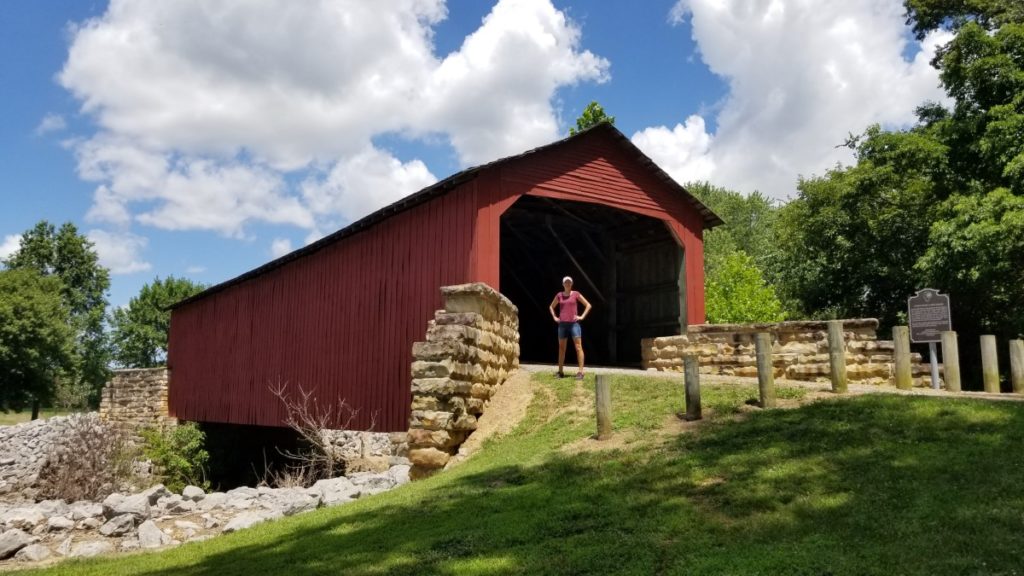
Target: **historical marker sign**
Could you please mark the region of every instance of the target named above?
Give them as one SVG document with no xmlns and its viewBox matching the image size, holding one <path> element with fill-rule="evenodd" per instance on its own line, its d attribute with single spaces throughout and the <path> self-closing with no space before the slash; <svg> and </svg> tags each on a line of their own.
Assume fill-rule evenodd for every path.
<svg viewBox="0 0 1024 576">
<path fill-rule="evenodd" d="M 951 330 L 949 297 L 940 293 L 936 290 L 928 288 L 919 291 L 913 296 L 908 299 L 908 309 L 910 329 L 910 340 L 915 343 L 939 342 L 941 332 Z"/>
</svg>

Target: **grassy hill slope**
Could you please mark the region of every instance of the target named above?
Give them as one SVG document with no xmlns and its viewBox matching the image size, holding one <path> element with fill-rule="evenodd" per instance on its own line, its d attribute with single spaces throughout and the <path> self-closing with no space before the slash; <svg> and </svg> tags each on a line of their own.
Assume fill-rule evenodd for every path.
<svg viewBox="0 0 1024 576">
<path fill-rule="evenodd" d="M 510 435 L 487 443 L 483 451 L 456 469 L 376 497 L 259 526 L 252 529 L 160 553 L 60 564 L 45 573 L 67 575 L 144 574 L 148 575 L 387 574 L 1018 574 L 1024 561 L 1024 404 L 878 395 L 813 402 L 796 409 L 740 412 L 757 390 L 745 387 L 704 387 L 705 410 L 712 416 L 698 425 L 680 425 L 672 415 L 683 403 L 679 381 L 618 377 L 613 384 L 615 449 L 595 449 L 592 385 L 537 376 L 537 393 L 525 421 Z M 799 398 L 803 390 L 782 390 L 779 397 Z"/>
</svg>

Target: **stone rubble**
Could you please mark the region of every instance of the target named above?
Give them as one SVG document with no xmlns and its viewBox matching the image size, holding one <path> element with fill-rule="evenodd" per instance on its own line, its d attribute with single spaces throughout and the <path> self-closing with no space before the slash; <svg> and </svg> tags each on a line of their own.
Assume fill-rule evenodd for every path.
<svg viewBox="0 0 1024 576">
<path fill-rule="evenodd" d="M 10 495 L 23 496 L 30 499 L 35 496 L 34 487 L 42 470 L 47 462 L 48 455 L 58 439 L 64 435 L 68 424 L 75 418 L 84 417 L 77 415 L 69 415 L 35 420 L 12 426 L 0 426 L 0 495 Z"/>
<path fill-rule="evenodd" d="M 49 562 L 63 558 L 88 557 L 122 551 L 158 549 L 207 539 L 218 534 L 239 531 L 269 520 L 303 513 L 322 507 L 335 506 L 392 489 L 409 481 L 410 465 L 397 458 L 397 463 L 384 472 L 354 472 L 350 476 L 323 480 L 308 488 L 241 487 L 225 492 L 206 492 L 199 487 L 188 486 L 179 494 L 171 493 L 161 484 L 134 494 L 112 494 L 101 503 L 84 501 L 68 503 L 59 500 L 0 502 L 0 570 L 12 563 Z"/>
</svg>

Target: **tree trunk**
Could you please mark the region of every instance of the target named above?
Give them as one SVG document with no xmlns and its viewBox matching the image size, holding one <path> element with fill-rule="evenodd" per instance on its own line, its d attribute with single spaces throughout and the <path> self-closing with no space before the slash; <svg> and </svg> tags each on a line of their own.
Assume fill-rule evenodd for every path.
<svg viewBox="0 0 1024 576">
<path fill-rule="evenodd" d="M 39 418 L 40 404 L 39 400 L 33 399 L 32 405 L 31 420 L 35 420 Z"/>
</svg>

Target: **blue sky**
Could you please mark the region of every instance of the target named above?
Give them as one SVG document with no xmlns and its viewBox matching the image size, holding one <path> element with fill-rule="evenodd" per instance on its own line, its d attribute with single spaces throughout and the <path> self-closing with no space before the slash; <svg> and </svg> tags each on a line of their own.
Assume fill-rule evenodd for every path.
<svg viewBox="0 0 1024 576">
<path fill-rule="evenodd" d="M 74 223 L 95 242 L 102 261 L 113 271 L 110 303 L 122 306 L 155 276 L 183 276 L 211 284 L 231 278 L 459 170 L 562 138 L 587 102 L 598 99 L 617 120 L 615 125 L 680 182 L 705 180 L 748 193 L 755 190 L 782 199 L 794 196 L 798 176 L 818 174 L 851 158 L 835 145 L 874 122 L 895 128 L 913 122 L 913 108 L 925 100 L 942 98 L 936 73 L 926 64 L 936 46 L 949 39 L 941 32 L 915 43 L 905 26 L 900 3 L 887 0 L 702 0 L 623 2 L 393 0 L 385 3 L 194 0 L 69 1 L 9 0 L 0 19 L 0 258 L 17 247 L 18 235 L 42 219 Z"/>
</svg>

